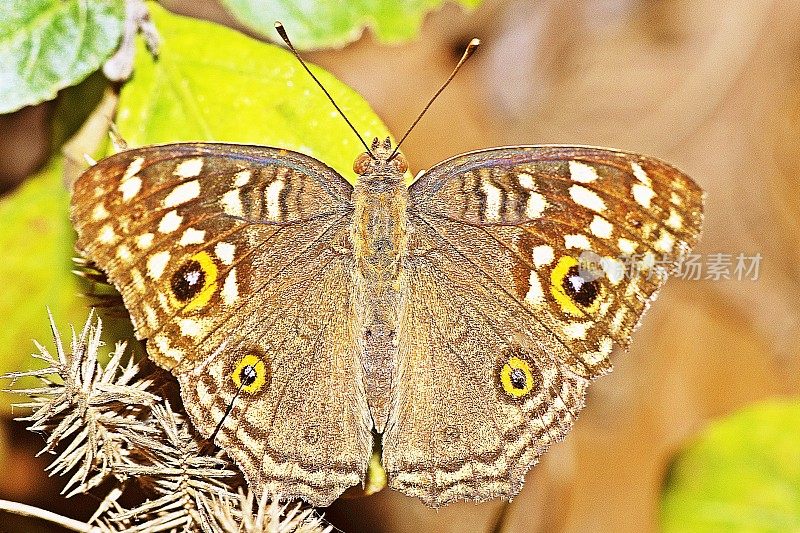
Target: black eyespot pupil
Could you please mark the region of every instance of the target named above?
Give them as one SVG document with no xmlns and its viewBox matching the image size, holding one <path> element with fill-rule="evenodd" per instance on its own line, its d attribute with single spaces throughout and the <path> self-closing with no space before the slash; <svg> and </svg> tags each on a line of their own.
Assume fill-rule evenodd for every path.
<svg viewBox="0 0 800 533">
<path fill-rule="evenodd" d="M 248 386 L 254 383 L 257 377 L 257 371 L 253 365 L 245 365 L 240 372 L 240 379 L 243 386 Z"/>
<path fill-rule="evenodd" d="M 520 390 L 525 388 L 527 381 L 526 376 L 523 370 L 518 368 L 513 368 L 510 374 L 510 382 L 513 388 Z"/>
<path fill-rule="evenodd" d="M 193 298 L 201 291 L 205 284 L 205 274 L 199 262 L 191 260 L 183 264 L 173 275 L 171 281 L 171 288 L 174 295 L 180 302 L 185 302 Z"/>
<path fill-rule="evenodd" d="M 563 287 L 567 295 L 575 302 L 584 307 L 589 307 L 594 303 L 599 293 L 599 284 L 597 280 L 586 280 L 580 274 L 578 264 L 569 269 L 563 283 Z"/>
</svg>

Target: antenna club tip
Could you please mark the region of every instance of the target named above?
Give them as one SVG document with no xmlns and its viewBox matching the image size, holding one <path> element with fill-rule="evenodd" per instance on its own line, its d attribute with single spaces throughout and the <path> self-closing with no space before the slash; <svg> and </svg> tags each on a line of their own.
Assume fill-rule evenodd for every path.
<svg viewBox="0 0 800 533">
<path fill-rule="evenodd" d="M 274 26 L 276 29 L 283 28 L 283 24 L 279 21 L 275 21 L 274 24 Z"/>
<path fill-rule="evenodd" d="M 480 39 L 476 38 L 473 38 L 470 42 L 468 46 L 469 48 L 473 48 L 478 47 L 481 43 Z"/>
</svg>

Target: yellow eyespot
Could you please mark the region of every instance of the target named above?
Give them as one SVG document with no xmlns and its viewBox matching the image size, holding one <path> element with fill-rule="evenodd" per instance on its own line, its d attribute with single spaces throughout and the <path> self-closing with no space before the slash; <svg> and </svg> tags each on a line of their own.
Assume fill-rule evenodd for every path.
<svg viewBox="0 0 800 533">
<path fill-rule="evenodd" d="M 199 252 L 191 257 L 176 270 L 171 279 L 170 285 L 172 304 L 186 311 L 192 311 L 204 307 L 209 301 L 216 290 L 218 268 L 207 252 Z"/>
<path fill-rule="evenodd" d="M 505 392 L 516 398 L 522 397 L 530 392 L 535 385 L 534 379 L 530 364 L 526 361 L 515 356 L 513 356 L 502 366 L 500 375 L 501 383 Z"/>
<path fill-rule="evenodd" d="M 253 393 L 258 391 L 263 387 L 267 380 L 267 369 L 263 360 L 254 354 L 249 354 L 242 357 L 235 369 L 230 375 L 237 389 L 241 388 L 242 392 Z"/>
<path fill-rule="evenodd" d="M 551 272 L 551 284 L 550 291 L 552 295 L 560 305 L 563 311 L 574 317 L 582 318 L 588 314 L 593 315 L 598 311 L 602 297 L 603 290 L 598 278 L 590 279 L 585 278 L 579 267 L 579 262 L 575 257 L 566 256 L 561 258 Z"/>
</svg>

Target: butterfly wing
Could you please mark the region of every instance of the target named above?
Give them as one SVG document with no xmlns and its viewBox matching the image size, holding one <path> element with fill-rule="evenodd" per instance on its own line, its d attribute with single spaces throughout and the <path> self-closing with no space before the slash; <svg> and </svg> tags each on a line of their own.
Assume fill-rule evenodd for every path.
<svg viewBox="0 0 800 533">
<path fill-rule="evenodd" d="M 89 168 L 75 183 L 71 216 L 78 232 L 77 249 L 96 263 L 120 291 L 140 338 L 146 338 L 149 357 L 178 377 L 186 409 L 201 434 L 209 436 L 224 417 L 216 442 L 241 466 L 251 486 L 289 497 L 300 496 L 319 506 L 328 504 L 347 488 L 362 481 L 372 448 L 368 413 L 353 333 L 352 260 L 349 232 L 351 186 L 336 172 L 312 158 L 297 153 L 263 147 L 198 143 L 145 147 L 116 154 Z"/>
<path fill-rule="evenodd" d="M 702 192 L 686 175 L 655 159 L 603 149 L 553 146 L 494 149 L 462 155 L 434 167 L 411 186 L 409 214 L 410 237 L 401 290 L 405 302 L 398 339 L 400 356 L 392 411 L 384 438 L 384 462 L 392 486 L 436 506 L 458 499 L 485 500 L 496 496 L 511 497 L 520 490 L 526 472 L 550 443 L 562 439 L 582 406 L 588 381 L 610 369 L 609 356 L 615 347 L 626 347 L 641 316 L 677 262 L 698 240 L 702 215 Z"/>
</svg>

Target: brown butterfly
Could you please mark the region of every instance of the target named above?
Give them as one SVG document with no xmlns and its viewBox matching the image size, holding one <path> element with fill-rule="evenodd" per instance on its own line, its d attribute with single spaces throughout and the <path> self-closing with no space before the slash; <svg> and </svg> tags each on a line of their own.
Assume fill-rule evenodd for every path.
<svg viewBox="0 0 800 533">
<path fill-rule="evenodd" d="M 457 156 L 426 171 L 410 187 L 405 184 L 406 161 L 389 140 L 375 140 L 354 163 L 359 179 L 355 187 L 323 163 L 302 154 L 275 148 L 214 143 L 187 143 L 145 147 L 121 152 L 93 165 L 75 182 L 72 205 L 79 251 L 102 268 L 120 292 L 151 358 L 177 376 L 187 412 L 200 432 L 216 441 L 239 465 L 253 488 L 325 506 L 363 479 L 377 437 L 382 444 L 382 460 L 390 486 L 436 507 L 458 499 L 483 500 L 517 495 L 528 470 L 551 444 L 563 438 L 581 408 L 590 380 L 610 370 L 609 356 L 616 347 L 627 347 L 639 319 L 679 259 L 698 241 L 704 196 L 698 186 L 682 172 L 652 157 L 606 149 L 574 146 L 519 146 L 482 150 Z"/>
</svg>

